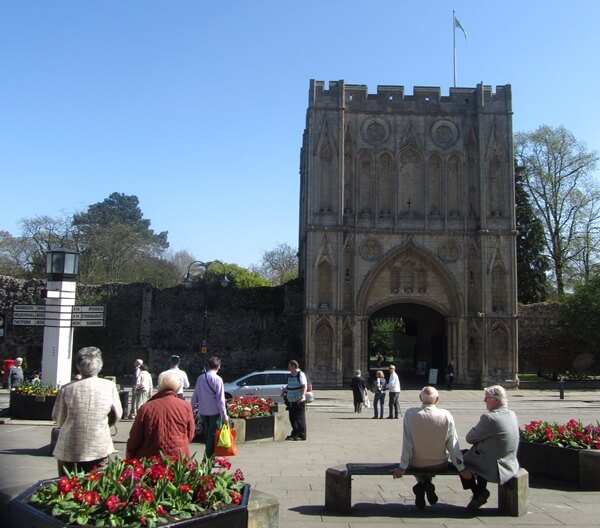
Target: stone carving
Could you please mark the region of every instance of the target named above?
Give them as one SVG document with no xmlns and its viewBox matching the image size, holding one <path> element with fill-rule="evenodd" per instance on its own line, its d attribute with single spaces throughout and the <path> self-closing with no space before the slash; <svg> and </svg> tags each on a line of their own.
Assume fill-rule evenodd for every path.
<svg viewBox="0 0 600 528">
<path fill-rule="evenodd" d="M 379 119 L 366 121 L 364 122 L 362 128 L 362 133 L 364 140 L 373 145 L 378 145 L 384 142 L 389 137 L 389 128 L 386 122 Z"/>
<path fill-rule="evenodd" d="M 461 251 L 460 247 L 455 240 L 451 239 L 440 246 L 438 250 L 438 254 L 441 259 L 446 262 L 454 262 L 460 257 Z"/>
<path fill-rule="evenodd" d="M 370 261 L 378 259 L 382 253 L 382 247 L 379 241 L 373 238 L 370 238 L 363 241 L 360 246 L 359 251 L 361 256 L 366 260 L 370 260 Z"/>
<path fill-rule="evenodd" d="M 439 120 L 432 127 L 431 133 L 434 141 L 439 147 L 447 148 L 455 144 L 459 136 L 458 128 L 452 122 L 445 120 Z"/>
</svg>

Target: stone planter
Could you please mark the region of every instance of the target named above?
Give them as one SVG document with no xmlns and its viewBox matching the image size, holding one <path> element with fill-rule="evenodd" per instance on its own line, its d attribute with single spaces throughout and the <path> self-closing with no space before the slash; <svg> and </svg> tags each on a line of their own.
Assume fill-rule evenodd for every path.
<svg viewBox="0 0 600 528">
<path fill-rule="evenodd" d="M 567 483 L 581 489 L 600 490 L 600 450 L 573 449 L 520 441 L 518 456 L 519 464 L 535 477 L 540 477 Z"/>
<path fill-rule="evenodd" d="M 241 443 L 263 441 L 274 441 L 275 437 L 275 428 L 276 414 L 268 416 L 255 417 L 246 419 L 240 418 L 232 418 L 233 425 L 236 430 L 236 443 Z"/>
<path fill-rule="evenodd" d="M 223 509 L 187 519 L 159 525 L 159 528 L 224 528 L 248 528 L 248 506 L 250 486 L 246 485 L 243 491 L 243 497 L 241 505 L 230 505 Z M 37 509 L 27 503 L 28 498 L 32 495 L 39 486 L 50 481 L 46 480 L 37 483 L 9 503 L 9 512 L 10 526 L 45 528 L 76 528 L 76 525 L 68 525 Z"/>
<path fill-rule="evenodd" d="M 56 400 L 57 395 L 47 396 L 42 396 L 24 395 L 12 390 L 10 396 L 10 416 L 14 419 L 37 420 L 51 420 L 53 408 Z"/>
</svg>

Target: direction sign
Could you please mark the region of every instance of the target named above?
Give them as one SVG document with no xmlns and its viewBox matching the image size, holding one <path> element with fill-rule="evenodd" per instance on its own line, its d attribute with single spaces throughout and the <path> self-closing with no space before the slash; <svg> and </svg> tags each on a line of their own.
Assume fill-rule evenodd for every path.
<svg viewBox="0 0 600 528">
<path fill-rule="evenodd" d="M 76 327 L 103 327 L 104 325 L 104 320 L 96 320 L 92 319 L 92 320 L 85 319 L 83 320 L 74 320 L 71 322 L 71 326 Z"/>
<path fill-rule="evenodd" d="M 75 327 L 103 327 L 105 323 L 105 306 L 71 306 L 49 305 L 22 305 L 13 305 L 13 325 L 18 326 Z"/>
<path fill-rule="evenodd" d="M 16 326 L 44 326 L 45 322 L 45 319 L 13 319 L 13 325 Z"/>
<path fill-rule="evenodd" d="M 93 306 L 73 306 L 72 308 L 72 312 L 75 313 L 104 313 L 105 309 L 105 306 L 96 305 L 98 306 L 91 305 Z"/>
</svg>

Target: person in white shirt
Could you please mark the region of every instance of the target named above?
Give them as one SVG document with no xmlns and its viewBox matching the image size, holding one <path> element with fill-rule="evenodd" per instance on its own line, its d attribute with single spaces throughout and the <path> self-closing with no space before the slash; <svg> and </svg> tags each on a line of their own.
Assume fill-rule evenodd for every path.
<svg viewBox="0 0 600 528">
<path fill-rule="evenodd" d="M 171 368 L 167 371 L 177 372 L 181 379 L 182 383 L 178 393 L 177 394 L 178 398 L 185 399 L 184 394 L 184 389 L 188 389 L 190 385 L 188 377 L 185 371 L 181 370 L 179 367 L 180 361 L 180 357 L 177 355 L 172 355 L 170 361 Z"/>
<path fill-rule="evenodd" d="M 141 367 L 143 364 L 143 359 L 136 359 L 133 364 L 134 368 L 134 372 L 132 376 L 131 402 L 130 411 L 127 418 L 131 419 L 135 418 L 136 410 L 136 396 L 137 388 L 140 383 L 140 379 Z M 126 412 L 126 409 L 123 410 Z"/>
<path fill-rule="evenodd" d="M 395 369 L 395 365 L 389 365 L 389 373 L 390 371 L 389 379 L 387 383 L 387 388 L 389 395 L 389 411 L 388 420 L 393 418 L 398 419 L 402 414 L 400 407 L 399 398 L 401 390 L 400 381 Z"/>
<path fill-rule="evenodd" d="M 426 386 L 421 391 L 419 397 L 422 403 L 421 407 L 410 408 L 406 411 L 403 422 L 403 440 L 401 460 L 398 468 L 393 471 L 393 478 L 401 478 L 408 468 L 414 473 L 417 483 L 413 488 L 417 508 L 425 509 L 425 494 L 430 505 L 436 504 L 438 500 L 432 480 L 432 473 L 448 470 L 448 457 L 462 476 L 466 478 L 471 477 L 471 472 L 465 469 L 462 453 L 460 449 L 454 421 L 450 412 L 444 409 L 439 409 L 436 405 L 439 400 L 439 393 L 434 387 Z M 424 470 L 422 474 L 417 472 L 418 468 Z"/>
<path fill-rule="evenodd" d="M 153 389 L 153 382 L 151 374 L 149 372 L 146 364 L 142 363 L 140 367 L 140 375 L 139 373 L 137 384 L 134 390 L 133 409 L 132 415 L 135 418 L 141 406 L 145 404 L 152 395 Z"/>
</svg>

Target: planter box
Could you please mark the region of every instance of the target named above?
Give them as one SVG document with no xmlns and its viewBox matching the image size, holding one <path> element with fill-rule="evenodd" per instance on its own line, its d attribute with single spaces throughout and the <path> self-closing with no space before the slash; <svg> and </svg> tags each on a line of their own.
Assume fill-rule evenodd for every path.
<svg viewBox="0 0 600 528">
<path fill-rule="evenodd" d="M 11 418 L 17 419 L 34 420 L 51 420 L 53 408 L 56 400 L 56 395 L 50 396 L 40 396 L 24 395 L 12 390 L 10 393 L 10 402 L 9 409 Z"/>
<path fill-rule="evenodd" d="M 159 528 L 248 528 L 248 505 L 250 486 L 246 485 L 243 491 L 242 504 L 230 506 L 223 509 L 187 519 L 159 525 Z M 10 526 L 45 528 L 78 528 L 74 525 L 68 525 L 37 509 L 27 503 L 28 498 L 32 495 L 39 486 L 50 481 L 46 480 L 37 483 L 9 503 L 9 512 Z"/>
<path fill-rule="evenodd" d="M 518 459 L 521 466 L 526 469 L 533 476 L 564 482 L 575 486 L 581 489 L 600 490 L 600 450 L 582 450 L 558 447 L 549 445 L 521 441 L 519 446 Z"/>
<path fill-rule="evenodd" d="M 231 420 L 236 430 L 236 443 L 242 443 L 254 441 L 274 441 L 275 431 L 275 425 L 276 415 L 270 415 L 245 419 L 239 418 L 232 418 Z"/>
</svg>

